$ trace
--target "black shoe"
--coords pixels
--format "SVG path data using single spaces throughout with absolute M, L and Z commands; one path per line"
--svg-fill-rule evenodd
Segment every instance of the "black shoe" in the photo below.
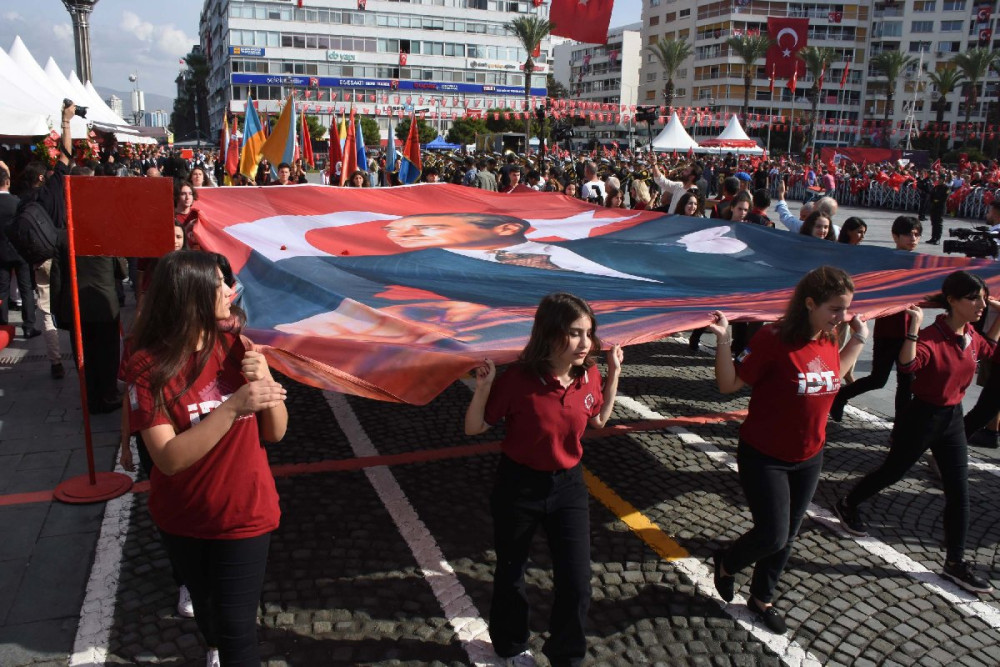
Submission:
M 968 444 L 975 446 L 993 449 L 1000 447 L 1000 432 L 994 431 L 987 428 L 983 428 L 976 432 L 968 438 Z
M 842 421 L 844 408 L 846 404 L 846 400 L 841 400 L 839 393 L 835 398 L 831 407 L 829 415 L 830 419 L 838 423 Z
M 50 371 L 52 379 L 63 379 L 65 376 L 65 369 L 61 363 L 55 363 L 51 365 Z
M 943 570 L 942 576 L 968 591 L 979 593 L 989 593 L 993 591 L 993 588 L 987 579 L 981 577 L 976 574 L 973 564 L 965 560 L 954 563 L 946 561 Z
M 23 333 L 23 337 L 26 339 L 34 338 L 39 336 L 43 333 L 40 330 L 33 328 L 31 329 L 24 329 Z
M 753 615 L 763 622 L 764 625 L 772 632 L 776 634 L 785 634 L 787 630 L 786 624 L 782 616 L 773 605 L 763 609 L 752 596 L 747 602 L 747 606 Z
M 935 238 L 932 238 L 927 241 L 928 244 L 933 245 L 938 245 L 940 244 L 940 240 Z
M 13 309 L 17 310 L 21 309 L 23 304 L 21 300 L 13 300 L 10 305 L 11 309 Z
M 106 414 L 111 413 L 122 408 L 122 403 L 120 399 L 118 401 L 110 400 L 104 400 L 92 403 L 88 407 L 89 412 L 92 414 Z
M 714 585 L 721 598 L 727 603 L 732 601 L 734 597 L 734 592 L 735 578 L 731 575 L 722 575 L 722 569 L 723 551 L 719 550 L 713 554 L 714 570 Z
M 860 537 L 867 536 L 867 531 L 868 527 L 857 508 L 852 508 L 847 505 L 846 498 L 840 498 L 834 506 L 834 510 L 844 530 L 852 535 Z

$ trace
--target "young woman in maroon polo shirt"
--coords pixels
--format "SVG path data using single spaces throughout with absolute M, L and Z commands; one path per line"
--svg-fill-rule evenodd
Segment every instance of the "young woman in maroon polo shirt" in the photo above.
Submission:
M 582 473 L 582 434 L 588 425 L 599 428 L 607 422 L 614 406 L 623 353 L 617 344 L 607 353 L 608 375 L 603 384 L 594 359 L 601 348 L 593 312 L 585 301 L 567 293 L 547 295 L 538 306 L 529 341 L 516 362 L 497 379 L 494 364 L 489 358 L 477 371 L 476 391 L 466 413 L 465 430 L 470 435 L 482 433 L 503 419 L 506 423 L 506 434 L 491 500 L 497 560 L 489 622 L 490 635 L 498 656 L 514 659 L 528 651 L 529 613 L 524 577 L 532 537 L 538 526 L 544 527 L 552 555 L 555 597 L 550 619 L 550 637 L 542 650 L 554 666 L 579 665 L 586 652 L 585 624 L 591 596 L 589 497 Z
M 850 320 L 851 338 L 842 350 L 838 345 L 836 327 L 847 319 L 855 285 L 841 269 L 826 266 L 811 270 L 798 284 L 781 320 L 758 331 L 734 364 L 725 314 L 715 311 L 716 322 L 708 327 L 717 339 L 715 370 L 718 387 L 724 393 L 732 393 L 749 384 L 752 388 L 748 415 L 741 428 L 737 455 L 740 478 L 755 525 L 728 548 L 714 553 L 715 585 L 721 597 L 729 603 L 735 594 L 734 574 L 755 563 L 747 607 L 774 633 L 785 633 L 785 621 L 772 604 L 774 590 L 783 571 L 802 520 L 815 491 L 820 474 L 827 416 L 843 375 L 855 362 L 868 336 L 866 324 L 856 317 Z
M 129 343 L 132 351 L 125 374 L 129 392 L 131 432 L 140 432 L 154 465 L 150 475 L 149 509 L 172 560 L 191 595 L 197 623 L 209 647 L 208 665 L 259 665 L 256 631 L 256 613 L 263 584 L 270 534 L 278 525 L 280 514 L 277 494 L 261 439 L 275 442 L 283 438 L 287 425 L 284 389 L 273 379 L 262 355 L 247 348 L 238 332 L 221 331 L 218 323 L 230 318 L 230 291 L 212 253 L 174 251 L 159 260 Z
M 974 274 L 959 270 L 945 278 L 941 292 L 928 298 L 930 302 L 946 310 L 928 327 L 918 332 L 923 316 L 922 310 L 915 306 L 908 309 L 909 323 L 899 358 L 900 371 L 915 373 L 911 388 L 913 395 L 896 427 L 889 453 L 879 468 L 862 478 L 845 497 L 837 502 L 835 509 L 845 530 L 857 536 L 867 535 L 867 526 L 858 509 L 860 504 L 901 479 L 927 449 L 931 449 L 940 470 L 945 497 L 944 524 L 946 555 L 943 576 L 969 591 L 988 594 L 992 589 L 990 582 L 976 573 L 973 564 L 965 560 L 964 551 L 969 519 L 968 474 L 968 455 L 961 401 L 975 374 L 977 361 L 988 359 L 995 351 L 1000 322 L 999 317 L 983 337 L 972 326 L 988 308 L 1000 310 L 1000 301 L 988 298 L 984 281 Z

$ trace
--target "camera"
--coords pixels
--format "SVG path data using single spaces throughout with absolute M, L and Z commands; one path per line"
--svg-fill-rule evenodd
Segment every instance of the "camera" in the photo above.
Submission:
M 998 240 L 1000 233 L 992 231 L 987 226 L 977 226 L 971 229 L 965 228 L 949 228 L 948 233 L 953 239 L 945 240 L 943 244 L 943 252 L 948 253 L 963 253 L 966 257 L 975 258 L 996 258 L 1000 249 L 1000 244 Z
M 76 106 L 75 111 L 75 115 L 82 118 L 86 118 L 88 108 L 83 106 Z M 64 98 L 63 103 L 65 109 L 74 104 L 71 99 Z

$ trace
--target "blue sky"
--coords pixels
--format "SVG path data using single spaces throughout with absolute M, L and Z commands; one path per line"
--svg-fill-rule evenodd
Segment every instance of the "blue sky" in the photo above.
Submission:
M 137 70 L 141 86 L 147 92 L 173 97 L 176 89 L 174 81 L 180 66 L 178 62 L 195 42 L 203 0 L 99 0 L 91 17 L 91 42 L 94 85 L 123 91 L 132 90 L 127 76 Z M 18 34 L 39 63 L 43 68 L 49 57 L 53 57 L 65 74 L 75 67 L 71 21 L 68 13 L 60 0 L 35 0 L 30 4 L 4 2 L 0 8 L 0 48 L 7 50 Z M 641 0 L 616 0 L 611 25 L 616 26 L 640 20 Z

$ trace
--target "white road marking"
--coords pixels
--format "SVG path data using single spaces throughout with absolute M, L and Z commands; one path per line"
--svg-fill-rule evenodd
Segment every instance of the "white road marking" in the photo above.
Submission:
M 69 659 L 69 667 L 99 667 L 106 663 L 116 604 L 116 599 L 121 569 L 123 548 L 128 534 L 135 493 L 130 492 L 107 502 L 99 536 L 82 606 L 72 654 Z M 133 452 L 133 461 L 139 461 L 134 438 L 130 442 Z M 116 472 L 127 474 L 135 481 L 136 473 L 129 473 L 116 464 Z
M 413 554 L 417 563 L 441 606 L 445 617 L 456 633 L 459 640 L 474 665 L 491 665 L 498 659 L 494 652 L 486 624 L 429 530 L 420 518 L 392 473 L 387 466 L 367 467 L 365 473 Z M 327 391 L 324 395 L 341 429 L 347 437 L 356 457 L 375 456 L 379 454 L 344 395 Z

